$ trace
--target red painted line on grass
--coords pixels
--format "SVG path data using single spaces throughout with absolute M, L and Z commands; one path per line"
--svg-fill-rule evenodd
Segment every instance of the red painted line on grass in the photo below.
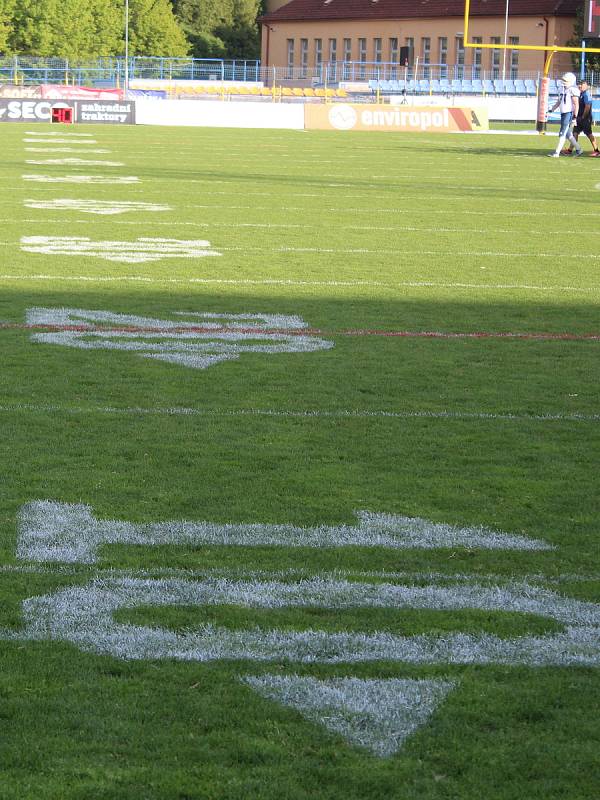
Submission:
M 47 332 L 106 333 L 178 335 L 187 333 L 206 334 L 234 333 L 261 336 L 267 336 L 275 334 L 290 336 L 351 336 L 364 337 L 373 336 L 397 338 L 456 339 L 506 339 L 529 340 L 587 341 L 600 341 L 600 333 L 586 333 L 578 334 L 566 332 L 504 332 L 484 331 L 462 332 L 361 329 L 324 330 L 313 328 L 278 328 L 207 326 L 176 326 L 165 328 L 138 326 L 107 326 L 35 324 L 0 322 L 0 330 L 14 329 Z

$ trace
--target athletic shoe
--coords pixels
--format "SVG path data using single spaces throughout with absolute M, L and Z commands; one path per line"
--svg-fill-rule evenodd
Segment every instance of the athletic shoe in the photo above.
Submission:
M 559 158 L 559 153 L 554 152 L 547 155 L 550 157 L 557 158 Z
M 581 149 L 577 149 L 573 154 L 574 157 L 578 157 L 583 155 L 583 150 Z
M 600 151 L 596 150 L 589 154 L 590 157 L 600 157 Z
M 572 148 L 568 148 L 561 151 L 562 156 L 563 155 L 570 155 L 573 153 L 573 149 Z

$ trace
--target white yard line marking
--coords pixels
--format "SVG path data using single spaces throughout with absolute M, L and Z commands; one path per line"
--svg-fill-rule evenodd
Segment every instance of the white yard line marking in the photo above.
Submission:
M 595 293 L 600 292 L 600 286 L 572 286 L 502 283 L 497 284 L 424 281 L 405 281 L 395 282 L 360 280 L 329 280 L 317 281 L 288 279 L 184 278 L 156 278 L 148 276 L 101 276 L 30 274 L 21 275 L 13 274 L 0 274 L 0 280 L 29 281 L 108 283 L 139 283 L 153 285 L 171 284 L 182 285 L 200 285 L 263 286 L 294 287 L 303 286 L 308 287 L 321 286 L 345 288 L 365 287 L 391 289 L 406 288 L 432 288 L 456 290 L 517 291 Z
M 22 142 L 29 144 L 45 143 L 50 144 L 58 143 L 65 144 L 79 144 L 83 145 L 94 144 L 98 144 L 97 140 L 90 138 L 79 142 L 72 138 L 68 138 L 68 133 L 63 133 L 53 138 L 42 138 L 41 136 L 38 138 L 24 138 Z M 53 134 L 45 134 L 45 136 L 53 137 Z
M 104 215 L 114 215 L 129 212 L 150 212 L 169 211 L 173 210 L 171 206 L 135 201 L 98 200 L 72 199 L 66 198 L 57 198 L 45 201 L 26 198 L 23 202 L 25 207 L 37 209 L 74 211 L 87 214 Z M 29 222 L 33 220 L 25 220 Z
M 316 420 L 332 419 L 413 420 L 420 419 L 450 421 L 495 421 L 525 423 L 551 423 L 558 422 L 595 423 L 600 421 L 600 413 L 549 412 L 537 414 L 517 412 L 503 413 L 480 411 L 459 411 L 407 410 L 403 411 L 342 409 L 333 410 L 319 409 L 228 409 L 223 408 L 159 407 L 70 406 L 55 404 L 17 404 L 0 404 L 0 413 L 81 414 L 102 414 L 136 416 L 211 417 L 262 417 Z
M 28 159 L 24 162 L 29 165 L 58 165 L 65 166 L 69 165 L 76 166 L 83 166 L 81 165 L 92 166 L 121 167 L 126 166 L 123 162 L 100 160 L 92 160 L 76 158 L 59 158 L 57 159 L 46 159 L 38 160 Z
M 106 176 L 74 175 L 55 176 L 36 174 L 23 174 L 22 179 L 26 181 L 41 183 L 65 183 L 88 184 L 135 184 L 140 183 L 140 179 L 136 176 Z
M 25 134 L 29 136 L 44 137 L 62 137 L 64 136 L 74 138 L 82 137 L 83 138 L 91 138 L 94 134 L 90 133 L 74 132 L 68 131 L 70 132 L 62 131 L 58 132 L 51 132 L 43 131 L 45 132 L 35 131 L 25 131 Z
M 26 147 L 25 152 L 48 153 L 56 153 L 75 152 L 80 153 L 82 152 L 81 148 L 67 147 Z M 85 154 L 107 154 L 111 152 L 110 150 L 101 148 L 95 149 L 89 149 L 85 148 Z
M 357 524 L 309 528 L 286 524 L 236 523 L 222 524 L 205 521 L 178 520 L 158 523 L 138 524 L 113 520 L 101 520 L 94 517 L 90 506 L 46 501 L 36 501 L 23 506 L 18 515 L 18 533 L 17 556 L 21 560 L 75 563 L 94 563 L 98 560 L 97 551 L 104 544 L 157 546 L 166 544 L 191 546 L 216 545 L 251 547 L 264 546 L 281 547 L 326 548 L 354 547 L 410 549 L 469 548 L 489 550 L 516 550 L 529 551 L 554 549 L 548 542 L 482 527 L 458 527 L 417 518 L 364 511 L 356 511 Z

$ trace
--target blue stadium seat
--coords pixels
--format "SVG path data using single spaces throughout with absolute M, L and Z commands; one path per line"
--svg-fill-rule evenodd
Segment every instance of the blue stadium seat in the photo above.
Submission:
M 524 80 L 519 79 L 515 79 L 514 84 L 516 93 L 519 95 L 527 95 L 527 89 Z
M 483 83 L 483 89 L 485 93 L 490 94 L 495 94 L 495 88 L 493 82 L 489 79 L 484 79 L 482 83 Z
M 535 96 L 537 92 L 537 87 L 536 82 L 532 79 L 525 79 L 524 83 L 526 88 L 527 95 L 531 96 Z
M 461 86 L 461 91 L 467 94 L 471 94 L 475 91 L 473 87 L 472 81 L 468 79 L 462 79 Z

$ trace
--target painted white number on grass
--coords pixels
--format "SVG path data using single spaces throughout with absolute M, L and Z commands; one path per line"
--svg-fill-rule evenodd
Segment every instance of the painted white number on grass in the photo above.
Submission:
M 102 311 L 72 309 L 32 308 L 27 311 L 26 321 L 29 325 L 54 328 L 52 331 L 32 334 L 32 341 L 86 349 L 102 349 L 132 351 L 144 357 L 193 368 L 204 369 L 224 361 L 237 359 L 244 353 L 304 353 L 333 348 L 334 342 L 302 333 L 308 325 L 298 317 L 255 314 L 230 315 L 214 313 L 177 313 L 187 321 L 162 320 Z
M 489 664 L 541 666 L 600 666 L 600 604 L 575 600 L 524 582 L 490 586 L 464 581 L 449 585 L 412 586 L 358 583 L 316 577 L 302 582 L 209 580 L 190 582 L 178 579 L 162 580 L 128 578 L 116 579 L 97 579 L 84 586 L 69 587 L 47 595 L 29 598 L 22 603 L 25 626 L 21 631 L 0 631 L 0 637 L 9 639 L 69 641 L 84 651 L 101 653 L 124 659 L 169 659 L 207 661 L 221 659 L 315 663 L 372 662 L 382 660 L 421 664 Z M 147 606 L 209 606 L 230 605 L 253 609 L 324 608 L 339 611 L 352 608 L 407 609 L 446 611 L 473 609 L 489 612 L 516 612 L 540 616 L 565 626 L 559 633 L 504 639 L 491 634 L 401 635 L 382 633 L 327 632 L 320 630 L 232 630 L 204 623 L 196 631 L 178 632 L 114 621 L 115 612 Z
M 219 256 L 222 254 L 210 248 L 210 242 L 203 240 L 182 240 L 158 238 L 140 238 L 133 242 L 111 241 L 93 241 L 86 237 L 58 237 L 30 236 L 21 238 L 21 249 L 26 252 L 41 254 L 95 257 L 112 262 L 137 263 L 157 261 L 166 258 L 197 258 L 209 256 Z
M 357 512 L 358 524 L 307 528 L 286 524 L 220 524 L 203 521 L 176 521 L 142 524 L 94 518 L 91 507 L 81 504 L 67 504 L 48 501 L 36 501 L 23 506 L 19 514 L 17 558 L 41 562 L 94 563 L 98 560 L 97 551 L 102 544 L 157 546 L 166 544 L 191 546 L 212 545 L 255 547 L 259 546 L 323 548 L 352 546 L 425 549 L 458 547 L 512 550 L 549 550 L 553 547 L 544 541 L 483 528 L 463 528 L 431 522 L 423 519 L 361 511 Z

